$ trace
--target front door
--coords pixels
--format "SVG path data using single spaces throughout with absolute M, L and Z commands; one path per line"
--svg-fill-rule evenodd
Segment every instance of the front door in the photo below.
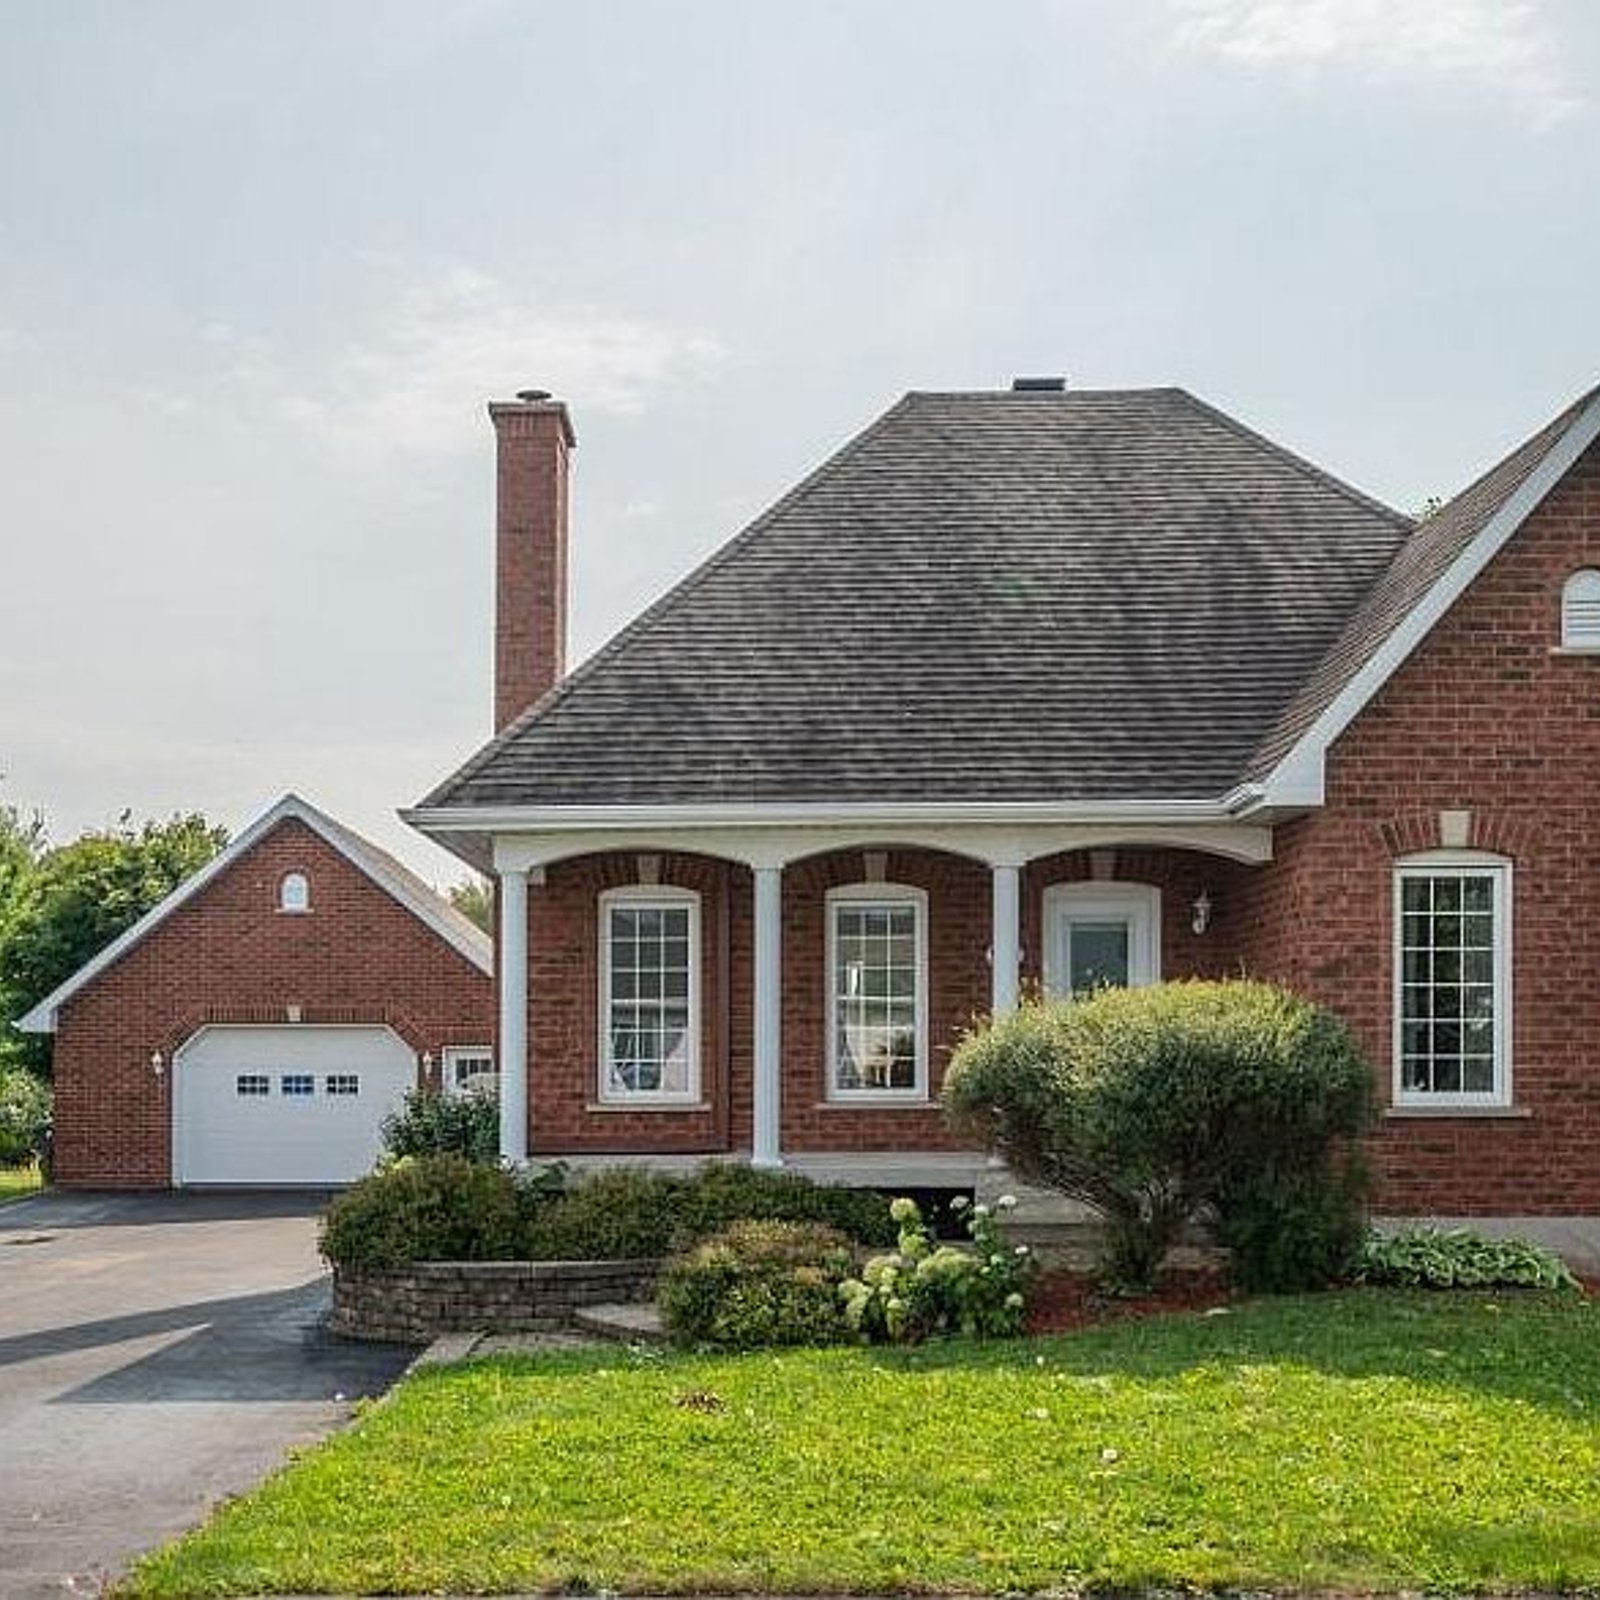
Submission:
M 1089 882 L 1058 886 L 1045 892 L 1045 988 L 1051 998 L 1080 998 L 1106 987 L 1122 988 L 1150 984 L 1159 979 L 1160 892 L 1147 885 Z

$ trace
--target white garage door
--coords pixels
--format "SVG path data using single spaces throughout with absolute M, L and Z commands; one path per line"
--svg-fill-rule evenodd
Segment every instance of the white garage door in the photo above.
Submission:
M 415 1082 L 416 1058 L 402 1040 L 387 1027 L 326 1027 L 301 1025 L 277 1027 L 216 1026 L 203 1029 L 174 1056 L 174 1183 L 181 1185 L 332 1185 L 352 1181 L 370 1169 L 379 1151 L 379 1124 Z

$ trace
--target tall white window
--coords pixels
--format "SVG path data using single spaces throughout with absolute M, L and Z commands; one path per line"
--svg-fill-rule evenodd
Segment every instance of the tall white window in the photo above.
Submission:
M 279 909 L 291 913 L 303 913 L 310 910 L 311 901 L 309 880 L 303 872 L 293 871 L 282 876 L 279 886 Z
M 639 1103 L 695 1102 L 700 1094 L 699 1047 L 699 897 L 690 891 L 651 886 L 613 890 L 600 897 L 601 1101 Z
M 1409 858 L 1395 870 L 1395 1064 L 1397 1104 L 1423 1106 L 1508 1104 L 1510 1100 L 1511 916 L 1511 863 L 1475 852 L 1440 852 Z
M 908 886 L 874 883 L 833 890 L 827 897 L 828 941 L 828 1064 L 830 1097 L 842 1100 L 861 1098 L 926 1099 L 928 1091 L 926 1004 L 927 988 L 927 899 L 924 891 Z
M 1562 646 L 1569 649 L 1600 651 L 1600 570 L 1585 569 L 1573 573 L 1564 584 L 1562 599 Z

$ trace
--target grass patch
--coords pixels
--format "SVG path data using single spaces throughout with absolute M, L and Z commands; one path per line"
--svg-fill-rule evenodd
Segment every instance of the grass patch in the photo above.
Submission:
M 125 1592 L 145 1596 L 280 1592 L 396 1593 L 562 1589 L 775 1591 L 1010 1590 L 1137 1585 L 1406 1589 L 1569 1588 L 1600 1583 L 1600 1310 L 1571 1296 L 1357 1292 L 1259 1302 L 1221 1315 L 1167 1318 L 1024 1343 L 788 1352 L 724 1358 L 636 1357 L 614 1350 L 420 1372 L 341 1434 L 134 1571 Z
M 39 1191 L 42 1187 L 42 1174 L 36 1163 L 25 1166 L 13 1167 L 0 1166 L 0 1207 L 12 1201 L 24 1198 Z

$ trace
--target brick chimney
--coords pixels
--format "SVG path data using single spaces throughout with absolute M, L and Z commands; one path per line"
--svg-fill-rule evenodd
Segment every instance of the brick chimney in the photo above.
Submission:
M 498 733 L 550 689 L 566 673 L 569 455 L 577 442 L 566 406 L 543 390 L 525 390 L 512 402 L 492 402 L 488 409 L 497 434 L 496 585 L 494 727 Z

